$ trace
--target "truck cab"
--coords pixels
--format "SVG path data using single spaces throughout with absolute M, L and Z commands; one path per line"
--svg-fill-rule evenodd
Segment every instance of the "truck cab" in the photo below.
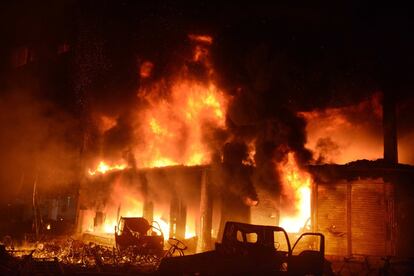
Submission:
M 261 275 L 275 274 L 300 275 L 322 275 L 324 260 L 324 236 L 319 233 L 305 233 L 301 235 L 292 248 L 288 235 L 283 228 L 276 226 L 268 226 L 247 224 L 230 221 L 226 223 L 221 243 L 216 243 L 215 250 L 187 256 L 168 258 L 163 259 L 158 270 L 163 274 L 197 274 L 220 275 L 248 274 Z

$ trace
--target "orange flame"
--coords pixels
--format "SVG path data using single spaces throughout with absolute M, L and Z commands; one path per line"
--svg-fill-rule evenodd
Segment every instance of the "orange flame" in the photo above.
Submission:
M 213 43 L 213 38 L 211 36 L 207 35 L 201 35 L 189 34 L 188 36 L 190 40 L 192 40 L 200 43 L 204 43 L 210 45 Z
M 115 232 L 115 228 L 118 224 L 118 219 L 121 217 L 143 217 L 143 212 L 144 204 L 138 192 L 130 189 L 117 182 L 114 187 L 111 197 L 111 201 L 105 209 L 105 216 L 103 224 L 98 228 L 94 228 L 94 220 L 95 212 L 88 212 L 84 219 L 87 226 L 84 230 L 98 234 L 112 234 Z M 163 212 L 163 208 L 154 209 L 154 222 L 152 223 L 155 227 L 160 228 L 164 236 L 164 240 L 168 240 L 170 236 L 170 226 L 168 212 L 166 208 Z M 190 238 L 195 236 L 196 230 L 194 222 L 193 224 L 190 216 L 186 226 L 185 239 Z
M 284 228 L 287 232 L 294 233 L 298 233 L 306 224 L 310 218 L 311 212 L 310 210 L 311 206 L 311 188 L 312 178 L 310 174 L 300 169 L 297 164 L 293 152 L 289 152 L 285 161 L 278 164 L 277 169 L 281 175 L 282 187 L 283 187 L 282 192 L 289 202 L 294 202 L 293 211 L 293 215 L 289 214 L 281 214 L 279 225 Z
M 189 166 L 206 164 L 210 162 L 214 150 L 206 139 L 212 130 L 225 129 L 225 121 L 229 98 L 226 94 L 217 87 L 213 79 L 214 71 L 208 57 L 209 47 L 214 39 L 208 35 L 198 35 L 190 34 L 189 38 L 194 44 L 194 55 L 191 59 L 202 65 L 207 74 L 207 78 L 200 82 L 188 73 L 188 68 L 185 64 L 182 69 L 176 76 L 173 82 L 161 79 L 148 86 L 143 85 L 138 92 L 138 96 L 144 103 L 135 115 L 135 144 L 134 150 L 137 166 L 141 168 L 160 167 L 179 165 L 185 165 Z M 102 161 L 95 170 L 89 170 L 89 175 L 94 175 L 98 172 L 103 173 L 114 170 L 121 170 L 127 167 L 126 165 L 116 165 L 110 166 Z M 151 61 L 146 61 L 141 64 L 140 71 L 141 78 L 149 78 L 154 65 Z M 202 49 L 202 55 L 197 51 Z
M 241 162 L 245 165 L 251 166 L 255 167 L 256 165 L 255 159 L 256 151 L 255 140 L 251 141 L 247 144 L 248 154 L 247 158 Z
M 136 131 L 137 141 L 140 141 L 136 154 L 138 166 L 143 167 L 160 167 L 176 165 L 198 165 L 210 163 L 212 154 L 211 149 L 204 139 L 212 129 L 224 129 L 228 101 L 228 97 L 215 84 L 213 78 L 213 71 L 208 54 L 208 47 L 213 41 L 210 36 L 196 35 L 189 35 L 190 39 L 195 42 L 193 61 L 201 63 L 207 71 L 208 80 L 198 81 L 188 75 L 186 66 L 179 76 L 174 79 L 173 85 L 166 85 L 165 80 L 161 80 L 149 88 L 142 88 L 137 95 L 147 103 L 147 108 L 136 115 L 140 126 Z
M 163 99 L 156 101 L 150 103 L 151 107 L 143 113 L 144 122 L 143 131 L 140 135 L 144 142 L 143 146 L 139 150 L 136 155 L 140 166 L 147 167 L 161 167 L 181 164 L 184 165 L 196 165 L 209 163 L 211 159 L 211 154 L 210 150 L 203 139 L 206 126 L 213 126 L 217 128 L 224 128 L 227 103 L 225 96 L 214 84 L 205 85 L 187 80 L 183 80 L 172 87 L 171 96 L 169 102 Z
M 98 173 L 103 174 L 104 174 L 107 172 L 118 170 L 122 170 L 126 168 L 128 166 L 125 164 L 120 164 L 110 165 L 103 161 L 100 161 L 95 170 L 88 169 L 88 173 L 92 176 Z
M 154 65 L 150 61 L 146 61 L 142 63 L 140 67 L 140 77 L 143 78 L 147 78 L 151 76 Z
M 188 67 L 184 66 L 170 83 L 171 78 L 163 79 L 147 85 L 142 85 L 138 93 L 138 97 L 143 103 L 135 115 L 134 137 L 136 142 L 133 149 L 136 163 L 139 168 L 148 168 L 178 165 L 185 165 L 190 166 L 210 163 L 214 150 L 206 138 L 215 130 L 219 129 L 224 130 L 226 126 L 226 114 L 229 100 L 228 96 L 216 86 L 213 76 L 214 72 L 209 61 L 208 48 L 213 42 L 212 36 L 202 35 L 188 35 L 194 47 L 193 55 L 189 58 L 189 62 L 194 62 L 205 69 L 206 76 L 201 82 L 189 73 Z M 111 195 L 114 200 L 105 206 L 105 221 L 100 229 L 87 228 L 91 231 L 113 233 L 119 216 L 125 216 L 142 217 L 144 204 L 139 194 L 127 189 L 117 182 Z M 160 226 L 167 240 L 170 232 L 169 218 L 169 206 L 161 206 L 154 205 L 154 219 Z M 102 160 L 95 170 L 89 170 L 90 175 L 125 169 L 127 165 L 122 164 L 110 166 Z M 139 68 L 139 78 L 149 80 L 156 65 L 149 61 L 144 61 Z M 196 232 L 195 219 L 195 213 L 187 219 L 185 238 L 194 237 Z M 93 211 L 87 220 L 93 222 Z
M 307 135 L 307 143 L 305 146 L 314 152 L 314 159 L 324 163 L 334 163 L 343 164 L 363 158 L 373 160 L 383 157 L 382 124 L 382 112 L 380 98 L 380 94 L 374 94 L 372 97 L 353 105 L 327 108 L 322 110 L 316 110 L 298 113 L 307 121 L 306 131 Z

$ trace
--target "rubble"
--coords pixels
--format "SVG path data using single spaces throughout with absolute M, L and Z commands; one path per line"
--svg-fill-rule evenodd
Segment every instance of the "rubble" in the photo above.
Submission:
M 36 272 L 53 271 L 53 274 L 87 272 L 108 272 L 137 273 L 150 273 L 156 271 L 162 258 L 171 256 L 177 254 L 182 256 L 186 247 L 182 242 L 174 239 L 170 241 L 170 248 L 163 251 L 163 256 L 159 256 L 151 254 L 142 254 L 134 245 L 123 250 L 118 250 L 113 246 L 108 246 L 69 237 L 65 239 L 55 239 L 31 244 L 23 248 L 15 249 L 1 245 L 0 275 L 8 274 L 14 271 L 19 275 L 26 275 Z

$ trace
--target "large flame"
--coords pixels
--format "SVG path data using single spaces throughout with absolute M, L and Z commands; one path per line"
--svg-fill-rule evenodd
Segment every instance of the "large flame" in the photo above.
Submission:
M 279 225 L 284 228 L 287 232 L 294 233 L 298 233 L 306 225 L 310 218 L 311 212 L 311 188 L 312 178 L 310 174 L 300 169 L 296 162 L 294 154 L 295 153 L 289 152 L 285 161 L 278 164 L 277 169 L 281 176 L 282 186 L 283 184 L 282 193 L 286 198 L 288 203 L 293 204 L 291 212 L 284 214 L 282 209 Z
M 114 183 L 109 202 L 102 211 L 104 215 L 104 217 L 102 225 L 94 226 L 95 212 L 87 212 L 83 218 L 84 222 L 83 231 L 92 232 L 99 234 L 113 234 L 120 218 L 121 217 L 143 217 L 144 202 L 138 190 L 122 184 L 119 180 Z M 170 236 L 170 228 L 168 203 L 164 206 L 156 206 L 153 217 L 153 222 L 149 222 L 157 228 L 160 228 L 166 241 Z M 195 236 L 196 231 L 195 220 L 193 214 L 188 214 L 185 234 L 185 238 L 190 238 Z
M 184 79 L 178 81 L 172 86 L 170 98 L 166 99 L 153 99 L 149 98 L 149 108 L 139 115 L 143 123 L 137 134 L 140 136 L 142 143 L 136 154 L 138 165 L 142 167 L 158 167 L 176 165 L 196 165 L 205 164 L 210 162 L 212 153 L 204 138 L 208 131 L 214 128 L 224 128 L 227 103 L 224 93 L 217 88 L 213 83 L 206 84 Z
M 168 240 L 170 237 L 170 225 L 168 217 L 164 216 L 166 212 L 164 212 L 157 210 L 151 223 L 155 228 L 159 228 L 161 230 L 164 237 L 164 240 Z M 112 234 L 115 232 L 115 228 L 118 224 L 117 219 L 120 219 L 114 213 L 115 209 L 111 209 L 106 216 L 104 224 L 98 229 L 89 228 L 89 231 L 97 233 L 102 232 L 100 233 Z M 136 206 L 134 207 L 129 206 L 126 211 L 121 211 L 119 215 L 123 217 L 143 217 L 142 207 L 143 209 L 143 203 L 139 201 L 135 201 Z M 196 236 L 196 231 L 195 224 L 191 222 L 191 217 L 189 217 L 190 221 L 187 222 L 185 230 L 185 240 Z M 93 219 L 93 216 L 88 219 Z
M 137 95 L 142 104 L 135 114 L 135 141 L 134 150 L 137 166 L 141 168 L 161 167 L 177 165 L 186 165 L 190 166 L 210 163 L 213 152 L 210 138 L 215 129 L 225 129 L 225 121 L 229 98 L 226 94 L 217 87 L 214 80 L 214 71 L 209 60 L 209 47 L 213 41 L 212 36 L 190 34 L 189 38 L 194 44 L 193 54 L 190 61 L 203 68 L 206 76 L 200 79 L 191 74 L 187 64 L 182 69 L 178 71 L 174 77 L 163 78 L 141 87 Z M 102 160 L 97 169 L 88 171 L 92 175 L 118 169 L 123 169 L 128 166 L 116 165 L 110 166 Z M 141 64 L 140 71 L 140 79 L 149 79 L 156 64 L 146 61 Z
M 103 161 L 100 161 L 95 170 L 93 170 L 89 169 L 88 171 L 89 175 L 104 174 L 108 172 L 125 169 L 127 166 L 126 164 L 122 163 L 109 165 L 109 164 Z
M 205 69 L 206 79 L 199 80 L 190 74 L 186 66 L 174 77 L 172 82 L 162 79 L 149 86 L 143 86 L 138 93 L 139 98 L 146 103 L 146 107 L 138 112 L 136 117 L 137 125 L 136 134 L 137 146 L 135 154 L 139 167 L 160 167 L 176 165 L 189 165 L 187 166 L 206 164 L 211 161 L 212 151 L 207 138 L 214 129 L 224 129 L 228 100 L 228 96 L 215 85 L 214 78 L 214 71 L 209 60 L 209 47 L 213 41 L 212 37 L 204 35 L 192 35 L 188 38 L 195 44 L 191 61 Z
M 218 88 L 214 81 L 214 71 L 209 60 L 209 47 L 213 41 L 212 37 L 204 35 L 188 35 L 194 47 L 192 57 L 187 61 L 204 69 L 205 77 L 199 78 L 190 73 L 187 65 L 177 72 L 175 76 L 167 76 L 151 83 L 151 76 L 154 69 L 158 65 L 148 61 L 144 61 L 139 68 L 139 76 L 144 83 L 137 94 L 138 99 L 141 104 L 134 117 L 134 133 L 135 137 L 134 150 L 134 156 L 137 168 L 148 168 L 181 165 L 191 166 L 210 163 L 215 148 L 211 146 L 215 130 L 224 130 L 228 103 L 228 96 Z M 105 220 L 100 228 L 88 227 L 89 231 L 109 233 L 113 233 L 118 220 L 120 216 L 135 217 L 143 217 L 144 202 L 139 192 L 135 193 L 129 189 L 124 189 L 120 183 L 115 183 L 111 196 L 113 200 L 104 206 Z M 154 221 L 162 230 L 165 238 L 169 238 L 169 206 L 154 206 Z M 102 160 L 95 169 L 89 171 L 90 175 L 102 174 L 116 170 L 122 170 L 129 167 L 123 163 L 110 165 Z M 185 237 L 189 238 L 195 236 L 195 214 L 188 214 Z M 117 124 L 109 124 L 106 119 L 105 127 L 101 127 L 103 133 Z M 88 220 L 93 223 L 93 213 Z

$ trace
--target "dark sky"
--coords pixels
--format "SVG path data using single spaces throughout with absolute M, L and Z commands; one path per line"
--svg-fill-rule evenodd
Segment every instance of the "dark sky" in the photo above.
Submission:
M 107 43 L 115 56 L 123 52 L 133 51 L 163 62 L 180 47 L 180 43 L 187 33 L 211 33 L 215 38 L 215 62 L 225 83 L 230 85 L 244 79 L 248 73 L 246 62 L 252 55 L 259 55 L 260 66 L 266 70 L 284 71 L 277 86 L 283 81 L 296 83 L 289 93 L 292 99 L 305 108 L 311 108 L 315 105 L 338 104 L 361 95 L 361 90 L 391 86 L 394 93 L 410 96 L 413 59 L 412 50 L 414 45 L 412 33 L 413 23 L 408 8 L 402 6 L 350 4 L 325 4 L 291 5 L 255 3 L 213 3 L 209 1 L 198 1 L 194 3 L 184 3 L 177 1 L 158 1 L 154 3 L 138 1 L 67 1 L 2 1 L 1 27 L 3 62 L 9 46 L 15 47 L 29 43 L 52 44 L 63 39 L 77 39 L 80 29 L 89 24 L 89 31 Z
M 306 110 L 351 104 L 367 98 L 374 92 L 380 91 L 395 95 L 405 115 L 400 123 L 404 126 L 410 125 L 411 121 L 405 122 L 405 118 L 414 118 L 406 110 L 412 100 L 414 57 L 412 52 L 414 48 L 413 23 L 409 9 L 403 6 L 379 4 L 331 3 L 299 5 L 259 3 L 223 3 L 211 1 L 198 1 L 187 3 L 176 1 L 78 1 L 74 0 L 54 1 L 2 1 L 0 12 L 0 32 L 2 39 L 0 47 L 0 87 L 4 94 L 8 85 L 14 87 L 16 83 L 9 79 L 11 53 L 20 45 L 41 48 L 43 52 L 52 51 L 63 41 L 69 41 L 78 58 L 67 73 L 81 87 L 82 79 L 92 79 L 91 97 L 97 99 L 94 105 L 107 109 L 107 102 L 114 103 L 113 91 L 118 90 L 119 103 L 128 103 L 138 84 L 134 81 L 137 64 L 140 60 L 147 59 L 154 61 L 157 65 L 155 74 L 162 76 L 173 70 L 171 65 L 180 59 L 188 46 L 187 33 L 208 33 L 214 37 L 212 56 L 220 85 L 231 93 L 241 86 L 261 103 L 260 109 L 263 117 L 271 116 L 274 106 L 283 106 L 295 110 Z M 76 109 L 76 96 L 52 91 L 43 94 L 68 110 Z M 28 83 L 39 77 L 31 75 Z M 54 72 L 45 72 L 43 77 Z
M 27 168 L 27 160 L 39 159 L 48 160 L 43 166 L 48 169 L 50 163 L 56 163 L 55 148 L 60 149 L 63 156 L 75 156 L 79 141 L 79 117 L 84 107 L 90 105 L 93 109 L 119 113 L 129 105 L 139 85 L 136 80 L 137 64 L 147 58 L 156 64 L 155 77 L 161 77 L 174 71 L 177 62 L 190 47 L 187 37 L 188 33 L 211 34 L 214 38 L 211 53 L 219 84 L 228 92 L 235 95 L 241 86 L 243 92 L 233 109 L 233 122 L 241 125 L 272 118 L 282 118 L 283 123 L 299 130 L 290 134 L 300 137 L 298 144 L 305 140 L 301 135 L 304 125 L 294 117 L 294 112 L 353 104 L 368 98 L 375 92 L 381 91 L 396 97 L 399 107 L 399 131 L 403 134 L 413 131 L 414 113 L 413 86 L 414 50 L 413 21 L 409 8 L 395 5 L 344 4 L 335 3 L 298 5 L 255 3 L 222 3 L 210 1 L 196 1 L 189 3 L 174 1 L 77 1 L 73 0 L 51 1 L 10 1 L 0 1 L 0 95 L 4 109 L 1 113 L 2 137 L 0 144 L 2 153 L 1 164 L 7 164 L 0 174 L 0 181 L 14 183 L 20 181 L 26 169 L 19 169 L 10 177 L 5 175 L 20 164 Z M 39 49 L 38 55 L 54 65 L 58 59 L 51 54 L 62 41 L 68 41 L 71 46 L 67 68 L 57 71 L 53 67 L 37 69 L 37 63 L 19 71 L 11 68 L 10 59 L 13 50 L 23 45 Z M 65 167 L 77 167 L 72 162 L 63 158 Z M 49 130 L 38 133 L 36 126 Z M 23 148 L 25 158 L 17 158 Z M 55 175 L 61 176 L 60 171 L 53 171 Z

